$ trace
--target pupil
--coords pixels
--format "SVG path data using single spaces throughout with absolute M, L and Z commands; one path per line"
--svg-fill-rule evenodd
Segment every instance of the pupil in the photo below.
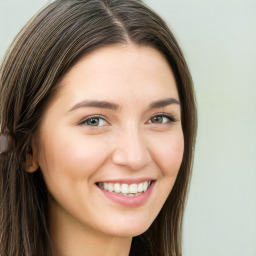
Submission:
M 157 123 L 162 123 L 162 119 L 164 119 L 160 116 L 157 116 L 153 117 L 153 118 L 152 122 Z
M 91 118 L 88 122 L 89 125 L 97 126 L 99 122 L 99 119 L 95 118 Z

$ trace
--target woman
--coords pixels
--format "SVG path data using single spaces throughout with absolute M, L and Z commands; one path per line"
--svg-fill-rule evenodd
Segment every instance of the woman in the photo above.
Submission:
M 182 53 L 174 37 L 160 17 L 140 2 L 135 0 L 57 0 L 36 15 L 22 30 L 14 41 L 1 66 L 1 136 L 2 140 L 1 193 L 1 234 L 0 255 L 51 255 L 56 256 L 71 255 L 181 255 L 181 232 L 184 207 L 191 171 L 196 128 L 196 110 L 191 77 Z

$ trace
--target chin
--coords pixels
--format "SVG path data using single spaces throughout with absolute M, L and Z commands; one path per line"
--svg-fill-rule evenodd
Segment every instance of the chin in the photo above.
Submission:
M 141 235 L 143 233 L 148 230 L 152 223 L 152 222 L 145 219 L 143 220 L 138 220 L 132 221 L 128 220 L 124 222 L 118 222 L 116 221 L 115 225 L 111 225 L 111 226 L 112 227 L 107 230 L 105 230 L 105 232 L 113 236 L 118 237 L 133 237 Z

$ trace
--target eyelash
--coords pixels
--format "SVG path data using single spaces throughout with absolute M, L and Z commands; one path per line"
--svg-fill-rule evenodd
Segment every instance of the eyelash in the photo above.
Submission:
M 172 123 L 177 121 L 173 116 L 165 113 L 159 113 L 155 115 L 148 120 L 150 120 L 156 117 L 161 117 L 166 118 L 170 121 L 163 123 L 159 123 L 161 124 L 165 124 L 171 122 L 172 122 Z M 154 124 L 153 122 L 152 124 Z
M 79 125 L 85 125 L 89 127 L 99 127 L 101 126 L 96 126 L 85 124 L 88 122 L 93 119 L 100 119 L 105 121 L 103 122 L 109 123 L 105 118 L 99 115 L 92 115 L 94 116 L 90 116 L 80 122 Z
M 96 125 L 94 126 L 95 125 L 90 125 L 87 123 L 91 120 L 96 119 L 100 119 L 109 124 L 109 122 L 103 117 L 99 115 L 96 115 L 88 117 L 80 122 L 79 125 L 85 125 L 89 127 L 101 127 L 102 125 L 100 126 Z M 150 118 L 149 121 L 152 121 L 153 118 L 160 117 L 167 118 L 169 121 L 162 123 L 158 123 L 161 124 L 166 124 L 170 122 L 174 123 L 175 122 L 177 121 L 173 116 L 165 113 L 159 113 L 155 115 Z M 150 124 L 156 124 L 152 122 L 151 122 Z

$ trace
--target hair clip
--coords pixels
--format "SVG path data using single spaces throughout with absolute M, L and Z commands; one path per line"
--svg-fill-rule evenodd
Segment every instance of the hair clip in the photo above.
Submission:
M 2 133 L 0 133 L 0 155 L 5 153 L 9 152 L 11 148 L 11 143 L 12 145 L 10 135 Z

